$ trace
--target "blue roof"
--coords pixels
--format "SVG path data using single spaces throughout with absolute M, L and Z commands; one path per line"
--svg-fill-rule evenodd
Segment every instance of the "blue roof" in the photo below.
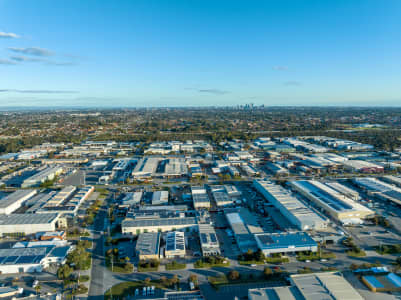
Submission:
M 288 248 L 291 247 L 308 247 L 317 246 L 317 243 L 305 232 L 297 232 L 295 233 L 290 233 L 268 234 L 255 234 L 256 238 L 260 241 L 262 246 L 262 250 L 265 249 Z
M 62 258 L 66 256 L 67 255 L 70 248 L 70 246 L 65 246 L 63 247 L 57 247 L 53 249 L 49 255 L 55 257 L 60 257 Z
M 375 288 L 384 288 L 383 284 L 379 282 L 376 278 L 377 277 L 371 276 L 365 276 L 363 277 L 367 283 L 371 286 Z
M 386 277 L 387 277 L 387 279 L 393 283 L 396 287 L 401 287 L 401 278 L 397 275 L 393 273 L 389 273 Z

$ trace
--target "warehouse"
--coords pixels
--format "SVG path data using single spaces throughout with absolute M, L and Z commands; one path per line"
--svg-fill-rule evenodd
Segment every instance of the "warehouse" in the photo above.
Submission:
M 64 202 L 70 197 L 71 197 L 74 192 L 76 191 L 76 187 L 74 186 L 66 186 L 54 196 L 51 200 L 47 202 L 45 206 L 48 207 L 54 206 L 58 206 L 62 204 Z
M 219 242 L 215 231 L 212 225 L 208 224 L 199 224 L 198 226 L 199 230 L 199 234 L 202 253 L 203 256 L 214 256 L 219 255 L 221 254 Z
M 28 200 L 25 204 L 25 206 L 30 207 L 25 211 L 26 215 L 28 213 L 34 213 L 41 209 L 49 200 L 57 194 L 57 192 L 55 191 L 53 191 L 49 193 L 39 193 L 34 196 Z
M 255 238 L 259 248 L 267 256 L 276 253 L 294 253 L 304 251 L 308 251 L 315 252 L 318 250 L 318 246 L 316 242 L 305 232 L 297 232 L 293 233 L 289 232 L 287 233 L 267 233 L 255 234 Z
M 163 175 L 163 177 L 171 178 L 175 178 L 185 176 L 189 175 L 188 174 L 188 168 L 186 164 L 184 159 L 176 158 L 169 158 L 165 163 L 165 167 Z
M 361 198 L 358 192 L 344 185 L 337 182 L 326 182 L 325 184 L 339 193 L 355 201 L 357 201 L 361 199 Z
M 62 202 L 56 201 L 51 205 L 46 204 L 35 212 L 40 213 L 50 213 L 48 212 L 64 214 L 71 216 L 75 216 L 77 212 L 82 203 L 87 200 L 89 196 L 94 190 L 94 186 L 87 186 L 80 188 L 71 198 L 71 196 Z M 57 206 L 56 203 L 60 203 Z M 61 198 L 64 199 L 64 197 Z
M 372 275 L 362 276 L 362 281 L 371 291 L 376 292 L 400 292 L 401 290 L 401 278 L 397 275 L 393 273 L 387 273 L 389 274 L 381 275 Z
M 240 170 L 239 172 L 238 168 L 235 167 L 230 165 L 231 166 L 228 166 L 225 168 L 230 175 L 234 177 L 239 176 L 240 176 Z
M 243 209 L 234 209 L 225 211 L 226 215 L 227 222 L 228 222 L 232 231 L 237 244 L 241 252 L 246 252 L 250 249 L 254 251 L 257 250 L 257 245 L 254 236 L 255 233 L 261 233 L 263 232 L 262 228 L 258 225 L 255 217 L 246 209 L 242 208 Z
M 0 214 L 0 236 L 15 235 L 27 235 L 36 233 L 42 231 L 55 231 L 56 229 L 57 222 L 59 218 L 59 214 L 55 213 L 45 213 L 43 214 L 9 214 L 11 215 Z
M 353 172 L 368 173 L 377 173 L 382 172 L 384 171 L 384 167 L 367 161 L 359 160 L 347 160 L 343 162 L 344 168 L 348 170 Z
M 147 233 L 143 233 L 139 235 L 136 245 L 135 251 L 140 260 L 153 259 L 159 259 L 160 237 L 161 234 L 158 232 L 149 232 Z
M 168 232 L 165 239 L 166 243 L 165 248 L 165 258 L 185 257 L 186 253 L 185 244 L 185 237 L 184 232 L 174 231 L 172 232 Z
M 225 186 L 211 186 L 210 188 L 217 207 L 231 206 L 233 204 L 233 200 L 228 194 L 226 191 Z
M 224 185 L 224 187 L 227 193 L 230 197 L 239 197 L 241 196 L 241 192 L 233 185 Z
M 10 214 L 15 211 L 22 206 L 22 204 L 37 193 L 36 190 L 18 190 L 0 199 L 0 214 Z
M 197 209 L 203 209 L 201 208 L 209 209 L 211 205 L 210 206 L 210 201 L 209 197 L 205 188 L 198 186 L 192 186 L 191 189 L 193 201 L 194 208 Z
M 379 199 L 393 202 L 396 204 L 401 205 L 401 189 L 393 185 L 384 182 L 374 178 L 362 177 L 364 178 L 353 178 L 353 182 L 361 188 L 366 191 L 368 195 L 373 195 Z
M 143 195 L 143 192 L 141 191 L 137 192 L 132 192 L 126 193 L 124 197 L 121 201 L 120 207 L 127 207 L 134 206 L 140 203 L 142 199 Z
M 268 288 L 264 288 L 248 289 L 248 300 L 297 300 L 301 299 L 310 300 L 360 300 L 364 299 L 340 273 L 332 272 L 325 272 L 323 273 L 315 273 L 290 275 L 291 286 L 287 286 Z
M 365 191 L 370 195 L 376 195 L 374 194 L 384 193 L 392 190 L 393 186 L 387 183 L 381 181 L 375 178 L 363 177 L 359 178 L 354 178 L 352 179 L 353 183 Z
M 160 218 L 138 219 L 131 219 L 127 218 L 122 221 L 122 233 L 125 234 L 137 235 L 141 233 L 148 232 L 164 232 L 183 229 L 188 230 L 197 230 L 197 225 L 196 218 L 192 217 L 172 217 L 168 218 Z
M 285 176 L 289 175 L 289 170 L 288 170 L 285 168 L 276 163 L 268 162 L 265 165 L 265 166 L 268 170 L 270 172 L 274 175 L 281 176 Z
M 243 165 L 241 166 L 242 170 L 246 173 L 247 176 L 256 176 L 260 174 L 260 172 L 251 164 L 246 164 L 248 165 Z
M 152 177 L 156 171 L 159 163 L 162 159 L 158 157 L 145 157 L 141 159 L 140 159 L 134 169 L 132 173 L 133 177 L 137 179 L 143 179 Z
M 47 267 L 51 264 L 60 264 L 64 263 L 71 247 L 69 246 L 60 247 L 50 246 L 46 246 L 42 247 L 16 248 L 0 249 L 0 273 L 2 274 L 25 273 L 42 272 L 43 268 Z
M 384 176 L 380 179 L 390 184 L 396 185 L 397 187 L 401 188 L 401 177 L 399 177 L 391 175 L 386 175 L 388 176 Z
M 49 180 L 52 180 L 63 172 L 63 168 L 59 166 L 53 166 L 55 167 L 50 167 L 45 169 L 34 175 L 24 180 L 22 184 L 21 185 L 22 188 L 25 188 L 37 186 Z
M 167 191 L 154 191 L 152 197 L 152 205 L 163 205 L 168 204 L 169 194 L 169 192 Z
M 285 218 L 289 220 L 294 225 L 301 230 L 310 230 L 312 229 L 317 230 L 327 228 L 328 221 L 313 211 L 288 191 L 282 187 L 269 181 L 263 180 L 254 180 L 253 184 L 257 191 L 259 191 L 265 198 L 269 202 L 277 208 Z
M 375 213 L 368 208 L 343 195 L 326 185 L 318 181 L 312 180 L 307 181 L 294 181 L 290 182 L 290 186 L 295 190 L 315 204 L 335 219 L 345 224 L 360 224 L 364 222 L 361 220 L 371 216 Z

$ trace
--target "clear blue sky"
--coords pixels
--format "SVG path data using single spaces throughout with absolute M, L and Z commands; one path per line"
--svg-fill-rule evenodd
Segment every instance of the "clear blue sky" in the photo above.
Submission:
M 397 0 L 306 0 L 245 1 L 203 0 L 143 0 L 109 1 L 73 0 L 65 1 L 43 0 L 0 0 L 0 106 L 32 105 L 45 106 L 59 105 L 106 106 L 135 106 L 232 105 L 249 103 L 273 105 L 401 105 L 401 1 Z

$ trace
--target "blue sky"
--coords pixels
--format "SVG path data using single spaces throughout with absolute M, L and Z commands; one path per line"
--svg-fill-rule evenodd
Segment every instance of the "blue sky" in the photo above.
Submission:
M 234 105 L 247 103 L 276 105 L 401 105 L 401 1 L 339 0 L 279 0 L 273 1 L 145 0 L 108 1 L 74 0 L 65 1 L 43 0 L 0 0 L 0 106 L 181 106 Z

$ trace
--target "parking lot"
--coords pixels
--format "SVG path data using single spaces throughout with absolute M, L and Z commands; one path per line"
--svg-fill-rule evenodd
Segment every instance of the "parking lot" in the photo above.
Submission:
M 390 244 L 401 244 L 401 237 L 397 234 L 396 234 L 389 230 L 381 226 L 367 225 L 363 225 L 365 226 L 361 226 L 347 227 L 347 228 L 356 238 L 359 245 L 364 248 L 370 248 L 381 245 Z
M 239 254 L 240 254 L 231 230 L 229 227 L 227 222 L 223 213 L 212 213 L 211 217 L 214 223 L 216 229 L 216 233 L 220 244 L 221 251 L 223 256 L 236 259 Z

